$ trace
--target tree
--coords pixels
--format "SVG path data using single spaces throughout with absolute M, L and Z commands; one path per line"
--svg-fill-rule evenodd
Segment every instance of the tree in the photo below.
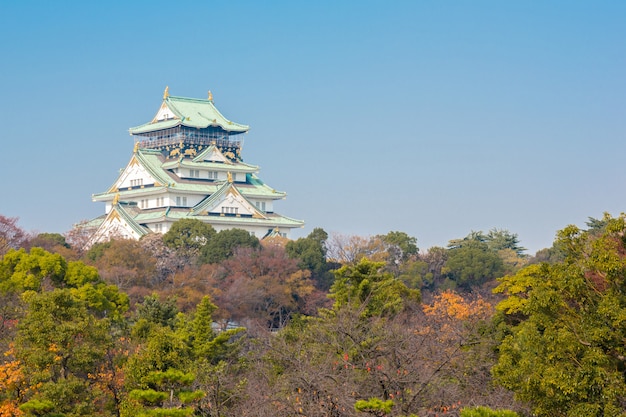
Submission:
M 215 333 L 212 328 L 212 315 L 217 308 L 208 297 L 203 297 L 193 313 L 187 314 L 179 313 L 174 320 L 159 324 L 157 320 L 153 321 L 151 326 L 145 327 L 146 319 L 137 320 L 132 332 L 136 347 L 124 366 L 128 395 L 124 403 L 131 414 L 186 416 L 190 415 L 223 416 L 223 407 L 233 400 L 232 393 L 241 382 L 237 377 L 239 358 L 238 342 L 236 338 L 244 329 L 234 329 Z M 232 371 L 232 376 L 225 376 L 225 371 Z
M 511 250 L 518 256 L 524 256 L 525 248 L 520 245 L 518 235 L 507 231 L 509 230 L 492 228 L 485 237 L 485 241 L 491 250 L 493 250 L 497 252 L 503 250 Z
M 449 279 L 461 288 L 468 289 L 475 286 L 479 286 L 504 274 L 504 265 L 501 258 L 493 251 L 489 249 L 488 244 L 477 239 L 473 240 L 468 240 L 459 245 L 455 244 L 453 248 L 449 250 L 448 257 L 443 271 Z
M 259 240 L 248 232 L 241 229 L 227 229 L 219 232 L 212 237 L 200 250 L 200 255 L 199 259 L 200 263 L 217 263 L 227 259 L 232 256 L 236 248 L 242 247 L 259 248 Z
M 212 226 L 196 219 L 182 219 L 175 222 L 170 229 L 163 236 L 163 241 L 165 245 L 175 250 L 189 262 L 196 258 L 200 253 L 201 248 L 207 244 L 217 234 Z
M 624 377 L 626 350 L 626 288 L 623 284 L 626 273 L 625 218 L 622 214 L 619 218 L 610 218 L 601 232 L 581 230 L 570 225 L 558 233 L 557 244 L 564 252 L 564 261 L 530 265 L 513 276 L 503 278 L 497 290 L 508 296 L 497 307 L 510 327 L 499 348 L 499 360 L 493 371 L 497 381 L 505 387 L 513 390 L 518 398 L 531 404 L 537 416 L 592 416 L 623 415 L 626 402 L 626 385 Z
M 447 261 L 449 252 L 444 247 L 430 247 L 427 252 L 419 255 L 419 259 L 427 264 L 425 275 L 422 278 L 423 285 L 431 289 L 439 287 L 444 279 L 444 274 L 442 271 Z
M 25 248 L 40 247 L 49 252 L 55 253 L 59 253 L 67 259 L 76 260 L 78 259 L 78 254 L 70 248 L 70 246 L 63 235 L 56 233 L 41 233 L 31 238 L 27 243 L 24 244 Z
M 492 335 L 484 332 L 484 327 L 491 314 L 492 307 L 481 299 L 469 300 L 452 293 L 436 297 L 433 304 L 388 316 L 362 317 L 366 304 L 344 304 L 330 311 L 323 311 L 320 316 L 296 319 L 280 332 L 265 339 L 257 339 L 250 356 L 251 368 L 259 371 L 248 375 L 248 394 L 241 408 L 257 410 L 255 415 L 289 416 L 304 415 L 313 417 L 332 416 L 357 416 L 362 412 L 395 417 L 414 415 L 457 415 L 462 405 L 477 404 L 499 407 L 501 402 L 511 403 L 511 397 L 504 394 L 502 388 L 490 389 L 489 368 L 493 360 Z M 486 387 L 477 393 L 476 386 Z
M 90 220 L 82 220 L 64 235 L 66 240 L 66 241 L 79 257 L 83 255 L 90 247 L 94 233 L 95 233 L 97 228 L 90 224 Z
M 307 312 L 307 303 L 310 296 L 314 291 L 309 272 L 301 270 L 297 267 L 297 261 L 288 257 L 283 249 L 279 247 L 257 249 L 241 248 L 235 251 L 235 255 L 222 263 L 223 273 L 223 279 L 218 283 L 219 291 L 216 295 L 216 302 L 230 313 L 230 318 L 237 321 L 247 320 L 251 326 L 256 322 L 263 328 L 281 328 L 286 324 L 293 314 Z
M 25 231 L 17 225 L 18 220 L 17 216 L 12 218 L 0 215 L 0 258 L 4 255 L 11 249 L 19 249 L 27 239 L 27 235 Z
M 107 316 L 116 321 L 120 321 L 122 314 L 128 309 L 128 297 L 119 291 L 116 286 L 108 285 L 101 280 L 96 269 L 81 262 L 75 261 L 67 262 L 61 255 L 49 253 L 42 249 L 35 247 L 28 253 L 22 249 L 18 251 L 10 251 L 0 262 L 0 294 L 10 297 L 10 294 L 20 294 L 26 291 L 42 292 L 55 288 L 67 288 L 75 298 L 83 301 L 91 313 L 101 317 Z
M 389 255 L 388 263 L 398 264 L 407 261 L 412 256 L 417 255 L 418 251 L 417 243 L 417 239 L 406 234 L 407 233 L 396 231 L 392 231 L 384 235 L 377 236 L 387 245 L 387 251 Z
M 494 410 L 487 407 L 475 407 L 471 408 L 465 408 L 461 410 L 460 417 L 519 417 L 519 414 L 513 411 L 509 410 Z
M 333 233 L 327 241 L 327 255 L 329 260 L 341 264 L 356 263 L 362 258 L 367 256 L 372 251 L 368 249 L 371 240 L 365 237 L 344 235 Z
M 365 305 L 363 313 L 364 317 L 383 315 L 394 315 L 403 310 L 408 300 L 419 301 L 420 297 L 419 290 L 409 288 L 401 281 L 395 278 L 389 273 L 380 271 L 385 266 L 384 262 L 374 262 L 363 257 L 356 265 L 345 265 L 335 272 L 335 281 L 330 290 L 329 296 L 334 300 L 334 310 L 346 304 Z
M 20 323 L 15 345 L 15 355 L 22 365 L 22 372 L 28 385 L 36 387 L 30 391 L 20 409 L 33 414 L 37 410 L 45 410 L 77 416 L 94 416 L 96 399 L 103 394 L 91 388 L 90 375 L 96 373 L 111 344 L 109 319 L 98 319 L 90 314 L 84 302 L 75 298 L 69 289 L 56 289 L 50 292 L 36 293 L 31 291 L 24 294 L 30 309 Z
M 144 236 L 139 241 L 141 248 L 155 260 L 156 273 L 151 282 L 155 285 L 161 286 L 169 280 L 170 280 L 173 274 L 183 269 L 185 265 L 184 260 L 177 256 L 176 251 L 166 245 L 163 241 L 163 235 L 156 233 L 152 233 Z
M 85 255 L 98 269 L 102 277 L 105 281 L 114 285 L 124 290 L 128 290 L 133 287 L 137 286 L 149 288 L 158 282 L 157 275 L 156 264 L 157 260 L 153 257 L 144 249 L 139 241 L 128 239 L 114 239 L 107 242 L 94 244 Z
M 337 265 L 327 262 L 326 257 L 326 242 L 328 235 L 322 228 L 316 228 L 305 238 L 300 238 L 294 241 L 289 241 L 285 247 L 286 253 L 292 258 L 300 260 L 297 267 L 311 271 L 311 278 L 318 289 L 326 291 L 331 287 L 334 276 L 330 271 Z
M 595 236 L 601 235 L 605 231 L 607 226 L 611 220 L 611 216 L 609 213 L 605 212 L 603 215 L 602 219 L 597 219 L 592 217 L 588 217 L 588 221 L 585 222 L 588 228 L 587 231 Z
M 129 394 L 130 399 L 140 402 L 146 410 L 146 415 L 151 416 L 157 416 L 186 417 L 193 415 L 193 408 L 188 406 L 202 398 L 205 394 L 201 391 L 193 391 L 189 389 L 195 378 L 192 373 L 186 373 L 176 369 L 171 368 L 166 371 L 155 371 L 151 372 L 147 375 L 143 379 L 148 388 L 146 389 L 134 389 Z
M 159 326 L 173 328 L 178 311 L 174 299 L 168 299 L 164 302 L 160 301 L 158 296 L 155 295 L 145 296 L 142 302 L 137 304 L 135 313 L 136 321 L 144 320 L 148 323 L 155 324 Z

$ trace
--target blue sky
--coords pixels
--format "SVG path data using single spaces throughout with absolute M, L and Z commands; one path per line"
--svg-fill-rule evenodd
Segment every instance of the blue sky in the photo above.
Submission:
M 126 130 L 151 119 L 158 108 L 166 85 L 172 95 L 204 98 L 211 89 L 218 108 L 231 120 L 250 125 L 243 151 L 245 161 L 261 167 L 260 177 L 271 186 L 289 194 L 275 209 L 307 223 L 296 238 L 320 226 L 330 233 L 367 236 L 399 230 L 417 238 L 421 250 L 467 235 L 471 230 L 509 229 L 531 253 L 551 245 L 556 231 L 571 223 L 584 227 L 587 218 L 626 211 L 626 138 L 626 1 L 361 1 L 269 2 L 229 1 L 131 2 L 27 1 L 0 1 L 0 107 L 3 186 L 0 214 L 20 217 L 19 225 L 30 231 L 65 233 L 74 223 L 103 214 L 104 205 L 91 202 L 91 194 L 107 190 L 132 155 L 133 141 Z

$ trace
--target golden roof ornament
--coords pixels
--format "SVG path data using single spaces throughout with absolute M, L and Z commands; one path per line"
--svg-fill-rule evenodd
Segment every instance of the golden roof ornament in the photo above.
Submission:
M 213 96 L 211 91 L 209 89 L 208 94 L 208 100 L 211 102 L 213 102 Z
M 134 146 L 133 153 L 137 153 L 139 148 L 139 142 L 137 141 Z
M 169 86 L 166 86 L 163 96 L 163 100 L 165 100 L 168 96 L 169 98 Z
M 119 193 L 116 193 L 112 202 L 113 205 L 117 205 L 119 202 Z
M 230 184 L 231 182 L 232 184 L 233 180 L 231 172 L 227 172 L 227 179 Z

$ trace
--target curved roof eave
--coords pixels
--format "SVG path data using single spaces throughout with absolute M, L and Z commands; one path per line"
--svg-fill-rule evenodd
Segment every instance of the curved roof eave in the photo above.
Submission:
M 172 96 L 167 96 L 163 103 L 178 117 L 171 119 L 152 122 L 128 129 L 131 134 L 138 134 L 170 128 L 180 125 L 195 128 L 219 127 L 227 132 L 236 133 L 243 133 L 249 131 L 249 126 L 233 122 L 225 118 L 214 105 L 212 100 L 197 99 Z

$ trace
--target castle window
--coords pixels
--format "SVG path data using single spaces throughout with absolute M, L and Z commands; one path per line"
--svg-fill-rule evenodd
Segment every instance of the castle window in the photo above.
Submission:
M 208 174 L 208 178 L 211 179 L 218 179 L 218 172 L 216 171 L 209 171 Z
M 187 197 L 183 197 L 177 196 L 176 199 L 176 205 L 179 206 L 186 206 L 187 204 Z
M 195 169 L 197 170 L 191 169 L 190 172 L 190 177 L 199 178 L 199 170 Z
M 238 207 L 230 207 L 222 206 L 222 210 L 221 208 L 222 214 L 238 214 Z

